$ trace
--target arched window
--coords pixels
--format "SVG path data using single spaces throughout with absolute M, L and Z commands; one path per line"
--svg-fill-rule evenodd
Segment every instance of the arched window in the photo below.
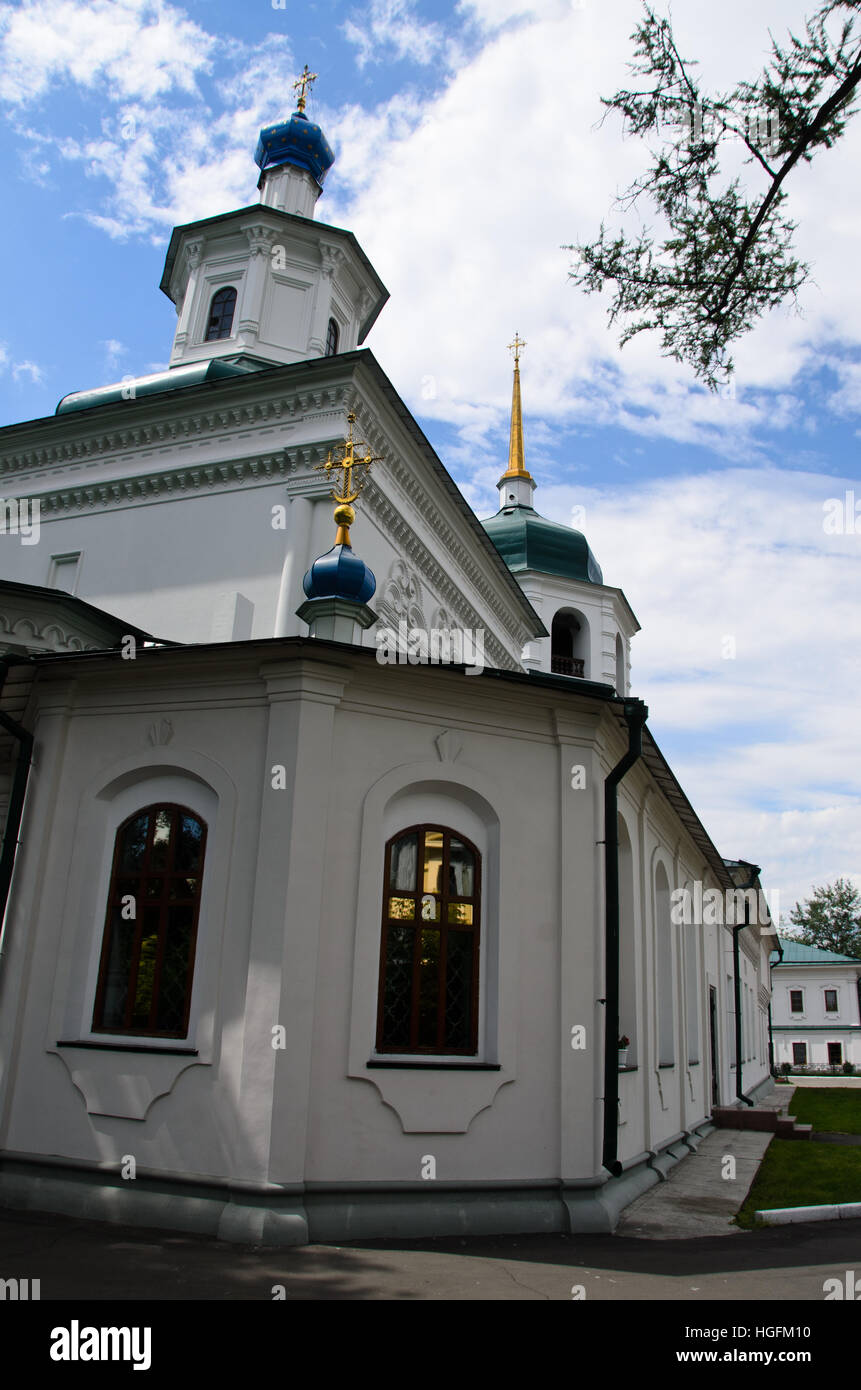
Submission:
M 464 836 L 438 825 L 414 826 L 390 840 L 386 848 L 377 1037 L 378 1052 L 474 1055 L 477 1051 L 480 905 L 480 854 Z
M 232 326 L 237 298 L 237 290 L 232 287 L 227 287 L 216 292 L 211 301 L 208 322 L 204 341 L 212 341 L 231 337 Z
M 581 613 L 569 609 L 561 609 L 554 615 L 551 628 L 551 673 L 582 678 L 589 676 L 588 663 L 588 623 Z
M 206 824 L 186 807 L 170 805 L 152 805 L 136 812 L 120 826 L 116 838 L 92 1031 L 185 1038 L 187 1031 L 206 835 Z
M 327 356 L 336 355 L 338 351 L 339 337 L 339 330 L 337 322 L 334 318 L 330 318 L 328 322 L 325 355 Z

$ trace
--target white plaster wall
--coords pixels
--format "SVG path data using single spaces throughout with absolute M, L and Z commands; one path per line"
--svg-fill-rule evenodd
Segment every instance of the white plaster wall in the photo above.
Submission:
M 587 1179 L 601 1172 L 603 1025 L 602 785 L 621 740 L 593 703 L 555 705 L 555 694 L 410 666 L 387 668 L 331 651 L 297 662 L 268 647 L 229 654 L 154 653 L 134 663 L 104 662 L 52 671 L 39 687 L 36 758 L 0 981 L 0 1055 L 15 1061 L 3 1076 L 0 1145 L 11 1150 L 119 1162 L 125 1153 L 160 1171 L 284 1182 L 418 1181 L 424 1156 L 436 1158 L 438 1179 Z M 498 1071 L 368 1070 L 375 1040 L 383 850 L 387 837 L 419 819 L 440 820 L 467 835 L 483 852 L 481 1060 Z M 195 807 L 211 826 L 189 1045 L 196 1057 L 73 1051 L 56 1044 L 91 1039 L 89 1023 L 113 830 L 129 811 L 165 795 Z M 695 874 L 684 834 L 641 765 L 625 781 L 624 812 L 631 833 L 638 904 L 634 926 L 641 1007 L 638 1071 L 622 1077 L 621 1158 L 658 1147 L 704 1119 L 710 1107 L 706 1041 L 697 1067 L 689 1066 L 684 1017 L 687 986 L 679 927 L 673 942 L 675 1063 L 658 1069 L 654 1004 L 654 865 L 665 863 L 671 887 Z M 723 953 L 715 929 L 697 944 L 698 999 Z M 586 769 L 586 788 L 573 790 L 569 770 L 577 762 Z M 272 787 L 272 768 L 289 768 L 286 790 Z M 571 1048 L 572 1027 L 586 1028 L 587 1047 Z M 272 1029 L 287 1029 L 287 1048 L 272 1049 Z

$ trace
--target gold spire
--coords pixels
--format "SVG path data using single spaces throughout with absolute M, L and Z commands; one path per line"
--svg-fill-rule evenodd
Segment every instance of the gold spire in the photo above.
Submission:
M 342 453 L 342 457 L 333 459 L 331 450 L 327 451 L 327 461 L 316 466 L 330 474 L 334 471 L 338 475 L 332 487 L 331 496 L 337 505 L 334 511 L 334 519 L 337 525 L 335 545 L 351 545 L 349 529 L 355 519 L 355 510 L 351 503 L 356 501 L 367 481 L 372 463 L 381 460 L 381 456 L 372 455 L 367 444 L 354 441 L 353 428 L 357 418 L 351 410 L 347 415 L 348 427 L 348 436 L 342 445 L 336 446 Z M 356 448 L 367 450 L 364 457 L 356 457 Z M 354 470 L 365 470 L 354 476 Z
M 501 478 L 524 478 L 530 482 L 534 482 L 525 467 L 519 363 L 521 350 L 527 345 L 516 332 L 514 341 L 508 345 L 514 356 L 514 372 L 508 468 Z
M 293 83 L 293 91 L 299 90 L 299 94 L 297 102 L 297 111 L 304 113 L 306 104 L 306 88 L 317 79 L 318 74 L 311 73 L 306 62 L 303 72 L 298 80 Z

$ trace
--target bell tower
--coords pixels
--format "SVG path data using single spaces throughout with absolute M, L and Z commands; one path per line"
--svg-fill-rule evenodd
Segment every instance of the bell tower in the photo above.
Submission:
M 306 67 L 295 84 L 297 107 L 289 119 L 261 130 L 254 158 L 259 168 L 260 203 L 173 229 L 160 287 L 176 305 L 178 320 L 169 365 L 172 369 L 216 359 L 251 368 L 352 351 L 363 343 L 389 295 L 352 233 L 314 221 L 315 208 L 335 157 L 319 125 L 309 121 L 305 110 L 309 86 L 317 76 Z

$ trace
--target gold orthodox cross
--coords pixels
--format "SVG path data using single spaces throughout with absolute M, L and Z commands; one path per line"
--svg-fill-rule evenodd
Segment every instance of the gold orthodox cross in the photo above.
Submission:
M 519 334 L 515 333 L 515 338 L 512 343 L 508 345 L 509 349 L 514 352 L 515 365 L 519 365 L 519 357 L 521 349 L 525 348 L 527 345 L 525 341 L 519 339 Z
M 341 458 L 333 458 L 330 449 L 325 463 L 318 464 L 317 468 L 336 475 L 331 494 L 336 503 L 342 505 L 350 505 L 358 498 L 367 479 L 371 465 L 375 462 L 381 461 L 381 456 L 372 455 L 367 444 L 355 441 L 353 437 L 353 427 L 356 421 L 355 413 L 350 411 L 347 417 L 348 425 L 348 435 L 344 443 L 335 448 L 343 454 Z M 357 456 L 357 451 L 362 449 L 366 451 L 363 457 Z M 355 474 L 354 470 L 364 469 L 364 473 Z
M 306 103 L 306 90 L 310 84 L 317 79 L 318 74 L 311 73 L 306 62 L 303 72 L 298 80 L 293 83 L 293 91 L 299 90 L 297 105 L 298 112 L 304 112 Z

